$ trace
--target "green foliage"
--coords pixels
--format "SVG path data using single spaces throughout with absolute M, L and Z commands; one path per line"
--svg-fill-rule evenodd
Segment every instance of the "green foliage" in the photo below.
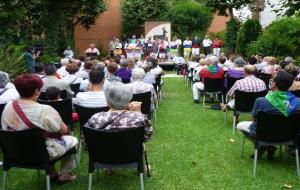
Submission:
M 167 5 L 166 0 L 122 0 L 121 6 L 122 14 L 122 33 L 127 35 L 134 34 L 142 34 L 144 30 L 144 23 L 145 21 L 162 20 L 162 19 L 164 15 L 167 11 Z
M 40 62 L 45 63 L 56 63 L 61 62 L 59 61 L 63 58 L 61 57 L 56 56 L 58 57 L 56 57 L 48 55 L 44 55 L 40 57 Z
M 23 50 L 24 46 L 16 45 L 14 45 L 0 44 L 0 71 L 3 71 L 9 74 L 10 78 L 14 78 L 19 74 L 23 73 L 26 71 L 26 67 L 24 59 L 24 55 Z
M 35 40 L 42 41 L 45 48 L 46 53 L 53 53 L 57 55 L 60 54 L 63 49 L 65 49 L 67 44 L 74 46 L 74 33 L 76 25 L 81 25 L 87 29 L 94 24 L 98 15 L 106 9 L 106 5 L 104 0 L 63 0 L 65 1 L 57 0 L 22 0 L 16 1 L 4 0 L 0 2 L 0 41 L 8 43 L 17 43 L 24 42 L 28 44 L 35 43 Z
M 296 57 L 299 56 L 300 48 L 300 17 L 288 17 L 274 22 L 268 27 L 267 27 L 263 34 L 259 37 L 257 41 L 250 44 L 248 54 L 249 56 L 254 55 L 260 53 L 260 54 L 278 56 L 292 56 Z
M 278 2 L 272 2 L 268 1 L 268 3 L 272 6 L 277 6 L 278 4 L 281 5 L 280 7 L 275 10 L 275 12 L 280 13 L 284 12 L 283 13 L 284 15 L 291 16 L 297 14 L 295 15 L 299 15 L 300 14 L 299 9 L 300 11 L 300 1 L 298 0 L 278 0 Z
M 240 24 L 238 20 L 234 19 L 231 19 L 227 24 L 226 28 L 225 37 L 225 42 L 227 46 L 228 50 L 227 54 L 228 53 L 235 53 L 235 51 L 237 40 L 237 36 L 240 28 Z
M 236 49 L 237 53 L 242 54 L 240 55 L 246 56 L 248 47 L 252 41 L 256 41 L 262 32 L 262 27 L 258 20 L 250 19 L 249 19 L 242 25 L 241 29 L 238 34 L 237 45 Z
M 168 17 L 172 24 L 172 29 L 175 34 L 177 33 L 180 38 L 184 38 L 187 36 L 196 36 L 194 35 L 202 36 L 205 34 L 212 21 L 213 15 L 211 11 L 207 8 L 201 4 L 192 0 L 190 1 L 183 0 L 178 2 L 173 6 L 169 12 Z
M 225 16 L 230 16 L 233 20 L 233 9 L 239 9 L 246 5 L 247 5 L 253 1 L 251 0 L 236 0 L 232 1 L 224 0 L 205 0 L 206 5 L 207 7 L 211 7 L 214 12 L 218 12 L 219 15 Z M 228 14 L 229 12 L 229 15 Z

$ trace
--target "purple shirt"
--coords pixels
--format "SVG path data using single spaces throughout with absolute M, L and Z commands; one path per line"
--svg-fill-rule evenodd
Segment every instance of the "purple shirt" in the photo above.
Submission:
M 119 68 L 116 73 L 115 75 L 121 78 L 123 83 L 129 83 L 132 75 L 132 71 L 130 69 L 124 68 Z
M 234 78 L 239 79 L 244 78 L 244 70 L 231 69 L 227 71 L 226 74 L 224 82 L 224 85 L 227 89 L 227 78 Z

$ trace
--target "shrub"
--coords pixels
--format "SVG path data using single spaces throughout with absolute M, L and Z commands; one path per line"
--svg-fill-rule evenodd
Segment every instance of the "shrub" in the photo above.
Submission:
M 212 21 L 213 15 L 211 11 L 207 8 L 198 2 L 182 0 L 178 2 L 171 9 L 169 12 L 168 17 L 172 24 L 172 28 L 173 32 L 179 36 L 180 38 L 184 38 L 187 36 L 204 36 L 206 32 Z
M 248 56 L 258 54 L 278 56 L 284 57 L 287 56 L 292 56 L 296 57 L 299 56 L 300 48 L 300 17 L 288 17 L 283 19 L 275 21 L 268 27 L 266 29 L 262 35 L 258 39 L 256 42 L 252 42 L 249 47 Z
M 23 73 L 26 71 L 26 67 L 24 59 L 24 51 L 23 53 L 24 46 L 16 45 L 14 45 L 0 44 L 0 71 L 3 71 L 9 74 L 10 78 L 13 79 L 18 75 Z
M 260 35 L 262 31 L 262 29 L 261 25 L 258 20 L 250 19 L 246 21 L 241 28 L 241 29 L 238 34 L 237 45 L 236 49 L 237 53 L 242 54 L 240 55 L 246 56 L 247 52 L 249 46 L 252 41 L 256 41 Z
M 235 19 L 232 19 L 228 22 L 227 23 L 225 35 L 225 42 L 228 49 L 228 52 L 226 53 L 235 53 L 235 51 L 237 40 L 237 35 L 239 31 L 240 25 L 239 21 Z

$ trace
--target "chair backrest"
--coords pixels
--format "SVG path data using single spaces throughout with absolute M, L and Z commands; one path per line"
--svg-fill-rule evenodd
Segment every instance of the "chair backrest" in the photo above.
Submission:
M 67 91 L 66 90 L 62 90 L 60 94 L 60 98 L 63 99 L 69 98 L 67 97 L 69 96 Z M 41 100 L 48 100 L 45 92 L 41 92 L 41 93 L 38 99 Z
M 52 101 L 38 100 L 39 103 L 51 106 L 52 107 L 57 111 L 66 125 L 72 125 L 72 100 L 71 98 L 67 98 L 59 101 Z
M 80 93 L 80 83 L 75 83 L 77 84 L 70 84 L 70 87 L 71 89 L 74 93 L 74 98 L 76 96 L 79 91 Z
M 150 114 L 151 102 L 151 91 L 147 92 L 138 94 L 134 94 L 132 100 L 133 101 L 143 102 L 142 103 L 141 108 L 141 112 L 144 114 Z
M 98 162 L 108 164 L 124 164 L 132 162 L 138 161 L 142 159 L 142 155 L 144 135 L 144 128 L 142 127 L 116 132 L 105 132 L 90 128 L 86 127 L 83 127 L 83 130 L 88 149 L 89 155 L 89 159 L 93 162 Z
M 282 142 L 290 140 L 295 140 L 296 137 L 299 131 L 300 123 L 300 113 L 295 113 L 291 115 L 288 117 L 286 117 L 282 114 L 278 114 L 262 112 L 259 112 L 257 118 L 256 140 L 266 141 L 273 142 Z
M 6 105 L 7 104 L 0 104 L 0 120 L 1 121 L 3 111 Z M 1 122 L 0 122 L 0 126 L 1 126 Z
M 261 73 L 258 75 L 258 78 L 264 81 L 266 85 L 266 86 L 269 90 L 270 79 L 271 81 L 272 75 L 273 74 L 269 74 Z
M 300 90 L 295 90 L 297 91 L 289 91 L 292 93 L 297 97 L 300 98 Z
M 81 126 L 85 125 L 90 118 L 95 114 L 101 112 L 105 112 L 109 110 L 109 107 L 103 107 L 91 108 L 85 107 L 75 104 L 74 103 L 74 107 L 79 117 L 80 124 Z
M 4 161 L 4 166 L 3 164 L 4 169 L 8 169 L 11 167 L 16 167 L 31 168 L 34 166 L 41 166 L 43 170 L 43 167 L 48 161 L 49 158 L 44 138 L 42 137 L 43 131 L 39 128 L 32 128 L 32 129 L 17 131 L 8 131 L 0 130 L 0 143 L 3 151 Z
M 219 92 L 223 91 L 224 87 L 224 78 L 219 79 L 215 79 L 205 78 L 204 81 L 204 91 L 209 92 Z
M 161 74 L 157 75 L 158 76 L 154 79 L 156 80 L 156 84 L 160 89 L 161 85 Z
M 226 86 L 227 90 L 230 90 L 237 80 L 243 79 L 244 78 L 239 78 L 227 77 L 227 82 Z
M 235 111 L 246 112 L 251 112 L 253 108 L 255 102 L 258 97 L 262 97 L 266 96 L 266 95 L 268 91 L 254 92 L 245 92 L 237 90 L 235 92 L 235 104 L 234 109 Z

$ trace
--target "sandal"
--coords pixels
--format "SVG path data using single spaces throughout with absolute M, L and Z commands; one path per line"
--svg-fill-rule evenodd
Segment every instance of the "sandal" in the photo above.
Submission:
M 58 177 L 57 181 L 59 184 L 63 184 L 64 183 L 73 181 L 77 179 L 77 175 L 76 175 L 69 173 L 64 173 L 66 174 L 62 174 Z

